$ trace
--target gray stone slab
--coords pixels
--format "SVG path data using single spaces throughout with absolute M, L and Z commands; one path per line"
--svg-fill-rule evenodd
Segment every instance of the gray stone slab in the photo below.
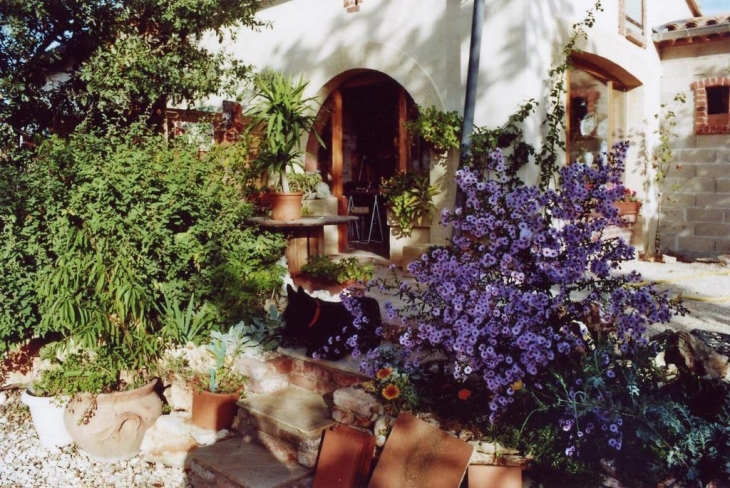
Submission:
M 250 395 L 245 399 L 238 402 L 239 406 L 247 410 L 251 416 L 261 421 L 272 423 L 282 430 L 302 438 L 311 438 L 320 437 L 322 430 L 333 424 L 329 407 L 321 395 L 295 386 L 291 386 L 273 393 Z
M 199 448 L 193 451 L 188 461 L 188 466 L 195 473 L 195 477 L 203 484 L 199 487 L 194 484 L 195 488 L 203 488 L 203 486 L 220 486 L 250 488 L 279 488 L 301 486 L 313 475 L 311 471 L 297 464 L 289 465 L 283 464 L 274 458 L 272 454 L 262 446 L 255 444 L 247 444 L 238 439 L 232 439 L 209 446 Z

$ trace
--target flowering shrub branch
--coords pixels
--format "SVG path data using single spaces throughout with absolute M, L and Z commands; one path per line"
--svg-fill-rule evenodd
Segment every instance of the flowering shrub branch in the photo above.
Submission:
M 594 166 L 574 163 L 559 170 L 560 186 L 551 190 L 527 185 L 508 173 L 500 150 L 492 151 L 483 174 L 470 168 L 457 171 L 456 179 L 466 196 L 465 207 L 442 211 L 442 223 L 462 230 L 451 246 L 433 248 L 409 265 L 417 285 L 379 283 L 380 287 L 396 286 L 404 306 L 398 309 L 386 304 L 389 320 L 398 319 L 404 327 L 398 341 L 405 358 L 438 352 L 446 359 L 447 369 L 457 382 L 475 376 L 481 379 L 488 393 L 489 419 L 494 422 L 512 401 L 517 382 L 528 386 L 555 361 L 585 348 L 580 327 L 597 307 L 611 326 L 619 348 L 626 354 L 644 342 L 647 324 L 669 321 L 674 305 L 652 286 L 631 286 L 639 281 L 637 274 L 613 274 L 621 262 L 633 258 L 634 250 L 621 239 L 600 239 L 606 226 L 621 223 L 614 204 L 625 193 L 621 181 L 627 144 L 618 144 L 606 159 L 599 159 Z

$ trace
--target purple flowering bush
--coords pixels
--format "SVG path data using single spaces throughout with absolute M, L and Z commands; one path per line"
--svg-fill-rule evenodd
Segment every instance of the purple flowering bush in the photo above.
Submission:
M 585 347 L 580 327 L 597 307 L 612 325 L 619 348 L 626 353 L 644 342 L 647 325 L 670 320 L 672 307 L 668 299 L 651 286 L 634 286 L 640 279 L 635 273 L 615 274 L 621 262 L 633 258 L 634 250 L 621 239 L 601 239 L 605 227 L 622 223 L 613 204 L 623 195 L 622 175 L 627 144 L 618 144 L 606 158 L 601 158 L 592 166 L 576 163 L 561 168 L 557 187 L 544 190 L 522 183 L 515 175 L 510 176 L 500 150 L 493 151 L 481 171 L 467 168 L 457 171 L 456 180 L 466 197 L 464 207 L 442 211 L 442 224 L 452 226 L 459 233 L 451 246 L 435 247 L 407 266 L 417 285 L 396 284 L 404 308 L 396 309 L 386 304 L 389 320 L 399 320 L 404 326 L 398 341 L 404 357 L 441 353 L 454 380 L 463 381 L 474 375 L 481 379 L 488 395 L 489 420 L 493 422 L 513 402 L 516 382 L 528 386 L 555 361 Z
M 649 325 L 668 322 L 673 314 L 684 313 L 684 308 L 652 285 L 643 284 L 635 272 L 619 273 L 621 263 L 634 257 L 634 249 L 621 238 L 603 238 L 606 228 L 623 223 L 614 204 L 625 194 L 622 178 L 628 144 L 622 143 L 590 165 L 574 163 L 560 169 L 554 186 L 543 188 L 523 183 L 499 150 L 490 150 L 481 167 L 460 169 L 455 177 L 465 196 L 463 206 L 442 211 L 442 223 L 457 230 L 450 245 L 433 247 L 408 266 L 413 283 L 400 280 L 394 269 L 393 279 L 369 284 L 397 294 L 400 305 L 385 303 L 387 321 L 401 325 L 387 349 L 370 352 L 362 363 L 365 372 L 374 376 L 379 368 L 392 367 L 415 375 L 420 408 L 458 419 L 468 427 L 517 446 L 533 457 L 536 464 L 557 475 L 557 482 L 610 472 L 615 464 L 636 480 L 664 480 L 671 476 L 695 479 L 700 471 L 685 454 L 703 451 L 701 440 L 688 445 L 688 434 L 702 424 L 730 450 L 730 429 L 722 430 L 718 417 L 701 418 L 686 404 L 697 378 L 684 374 L 679 384 L 653 364 L 661 347 L 647 338 Z

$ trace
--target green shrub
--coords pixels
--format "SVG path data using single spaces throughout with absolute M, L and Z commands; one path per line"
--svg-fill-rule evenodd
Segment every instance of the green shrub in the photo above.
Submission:
M 328 282 L 344 283 L 351 280 L 356 280 L 367 281 L 371 279 L 373 274 L 373 266 L 370 264 L 361 264 L 356 257 L 345 258 L 335 261 L 326 256 L 311 256 L 307 263 L 302 266 L 302 272 L 308 274 L 313 278 Z
M 215 157 L 197 158 L 197 148 L 183 145 L 167 145 L 159 136 L 134 128 L 107 135 L 77 132 L 68 139 L 51 138 L 22 171 L 3 168 L 4 181 L 15 181 L 17 199 L 13 205 L 1 202 L 3 240 L 0 253 L 12 256 L 14 283 L 1 282 L 0 294 L 11 299 L 0 307 L 0 337 L 19 338 L 35 333 L 59 332 L 89 348 L 104 344 L 119 352 L 134 368 L 159 351 L 165 340 L 175 340 L 174 334 L 161 335 L 171 305 L 188 304 L 194 293 L 198 307 L 206 307 L 209 318 L 198 332 L 204 336 L 213 323 L 231 323 L 263 314 L 263 297 L 280 283 L 280 270 L 276 263 L 283 251 L 283 237 L 260 233 L 245 225 L 245 219 L 252 215 L 252 206 L 242 198 L 243 170 L 225 164 L 225 150 L 216 151 Z M 13 286 L 23 291 L 15 296 Z

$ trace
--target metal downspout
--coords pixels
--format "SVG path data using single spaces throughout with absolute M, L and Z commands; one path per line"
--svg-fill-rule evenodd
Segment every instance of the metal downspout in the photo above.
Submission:
M 484 14 L 484 0 L 474 0 L 472 22 L 469 59 L 466 86 L 464 113 L 462 128 L 460 160 L 459 161 L 459 168 L 463 167 L 465 162 L 469 157 L 471 150 L 471 134 L 473 131 L 476 96 L 478 80 L 482 34 Z M 460 207 L 464 205 L 465 201 L 465 196 L 460 188 L 457 187 L 457 192 L 455 202 L 455 207 Z M 460 236 L 460 229 L 453 229 L 453 236 Z

